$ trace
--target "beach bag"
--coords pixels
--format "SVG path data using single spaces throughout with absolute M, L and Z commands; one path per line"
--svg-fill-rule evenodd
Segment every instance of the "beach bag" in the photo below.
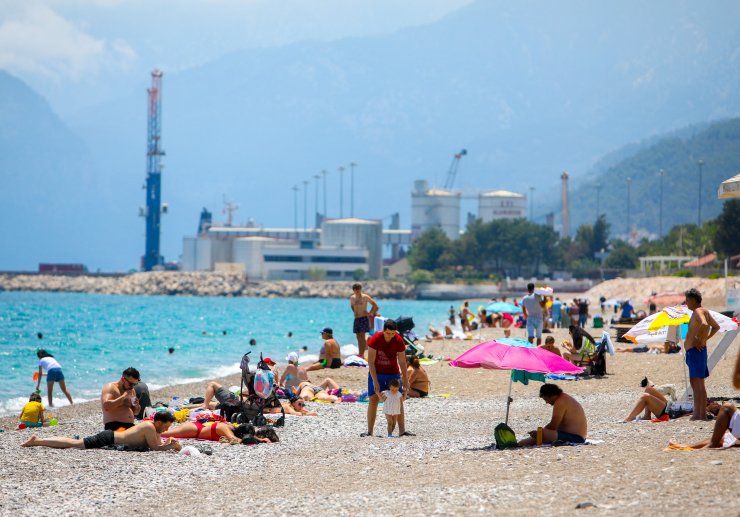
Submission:
M 273 393 L 274 375 L 271 370 L 266 370 L 258 369 L 254 376 L 254 391 L 260 398 L 266 399 Z
M 495 449 L 500 450 L 516 447 L 517 445 L 517 440 L 514 431 L 505 423 L 501 423 L 496 426 L 494 431 Z

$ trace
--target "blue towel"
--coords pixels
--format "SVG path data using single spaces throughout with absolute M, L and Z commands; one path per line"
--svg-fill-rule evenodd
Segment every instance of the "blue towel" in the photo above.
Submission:
M 548 374 L 544 377 L 549 380 L 578 380 L 578 377 L 574 375 L 560 374 Z

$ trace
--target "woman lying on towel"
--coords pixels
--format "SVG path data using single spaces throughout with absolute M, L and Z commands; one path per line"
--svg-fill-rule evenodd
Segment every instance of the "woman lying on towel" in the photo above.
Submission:
M 203 423 L 196 421 L 194 422 L 187 422 L 177 427 L 164 432 L 161 436 L 165 438 L 196 439 L 213 441 L 234 444 L 245 443 L 243 444 L 267 443 L 280 441 L 272 428 L 262 427 L 256 427 L 249 425 L 242 425 L 235 428 L 232 424 L 221 422 L 209 422 Z

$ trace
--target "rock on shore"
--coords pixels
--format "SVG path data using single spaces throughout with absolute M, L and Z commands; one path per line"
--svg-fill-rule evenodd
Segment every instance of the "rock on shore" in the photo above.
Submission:
M 213 272 L 215 273 L 177 272 L 142 272 L 117 277 L 85 275 L 73 276 L 56 275 L 4 274 L 0 275 L 0 291 L 39 291 L 137 295 L 227 296 L 262 297 L 275 298 L 282 297 L 307 298 L 341 298 L 349 296 L 351 282 L 285 281 L 249 282 L 244 274 Z M 365 290 L 377 298 L 394 299 L 415 297 L 415 291 L 413 286 L 401 282 L 385 281 L 363 282 Z

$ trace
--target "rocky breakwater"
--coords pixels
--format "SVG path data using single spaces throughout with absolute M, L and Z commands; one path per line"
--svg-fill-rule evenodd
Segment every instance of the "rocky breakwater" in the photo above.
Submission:
M 86 275 L 65 276 L 57 275 L 0 274 L 0 291 L 35 291 L 138 295 L 230 296 L 263 297 L 328 298 L 343 298 L 351 295 L 351 282 L 285 281 L 248 282 L 244 274 L 225 273 L 147 272 L 135 273 L 118 277 Z M 365 282 L 365 290 L 376 298 L 415 298 L 414 287 L 400 282 L 378 281 Z

